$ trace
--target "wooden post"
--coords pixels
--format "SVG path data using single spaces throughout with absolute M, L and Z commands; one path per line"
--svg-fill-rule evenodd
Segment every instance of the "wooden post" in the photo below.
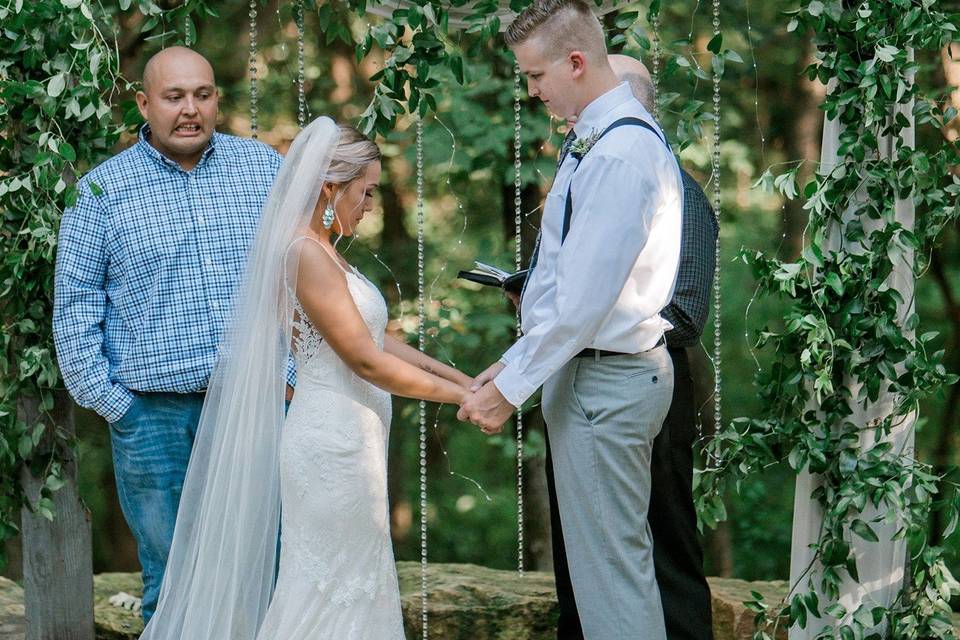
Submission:
M 51 521 L 25 507 L 22 511 L 23 578 L 27 629 L 26 640 L 94 640 L 92 549 L 90 514 L 79 496 L 75 460 L 65 460 L 63 466 L 64 486 L 53 494 L 55 518 Z M 75 432 L 73 402 L 64 390 L 56 391 L 52 417 L 55 425 L 71 434 Z M 32 505 L 36 504 L 44 478 L 35 478 L 26 468 L 21 476 L 21 483 Z M 20 402 L 21 416 L 33 424 L 39 414 L 37 399 L 29 398 Z

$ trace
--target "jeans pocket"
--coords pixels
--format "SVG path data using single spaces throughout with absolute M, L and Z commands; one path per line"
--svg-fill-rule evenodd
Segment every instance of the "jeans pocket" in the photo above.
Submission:
M 135 430 L 137 419 L 142 410 L 143 397 L 134 392 L 132 401 L 127 410 L 119 419 L 112 423 L 110 423 L 110 427 L 116 432 L 121 435 L 130 435 Z

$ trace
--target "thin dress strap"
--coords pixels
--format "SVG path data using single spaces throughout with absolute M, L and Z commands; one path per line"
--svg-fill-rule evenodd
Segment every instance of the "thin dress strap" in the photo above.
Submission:
M 307 235 L 300 235 L 289 244 L 286 251 L 289 252 L 298 241 L 302 239 L 306 239 L 311 241 L 318 245 L 334 262 L 338 268 L 346 274 L 352 272 L 356 275 L 355 271 L 352 266 L 350 267 L 351 271 L 346 270 L 336 256 L 327 249 L 325 245 L 315 238 Z M 285 252 L 284 261 L 288 258 Z

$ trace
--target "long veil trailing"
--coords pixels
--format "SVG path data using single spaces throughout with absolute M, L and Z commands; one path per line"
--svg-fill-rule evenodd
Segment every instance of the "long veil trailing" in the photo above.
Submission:
M 331 119 L 322 116 L 297 135 L 284 160 L 265 205 L 217 362 L 212 372 L 181 497 L 174 536 L 161 589 L 158 607 L 140 639 L 150 640 L 253 640 L 267 610 L 274 582 L 280 512 L 278 448 L 284 415 L 285 373 L 290 344 L 295 268 L 291 268 L 288 254 L 297 230 L 308 222 L 317 203 L 322 183 L 339 140 L 338 127 Z

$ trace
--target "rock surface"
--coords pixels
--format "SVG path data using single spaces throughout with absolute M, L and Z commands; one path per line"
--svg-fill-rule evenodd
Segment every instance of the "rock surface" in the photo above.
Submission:
M 21 587 L 14 582 L 4 577 L 0 577 L 0 639 L 19 640 L 24 637 L 26 630 L 24 616 L 23 593 Z
M 429 636 L 446 640 L 553 640 L 558 613 L 552 575 L 541 572 L 529 572 L 521 579 L 515 572 L 495 570 L 474 565 L 454 564 L 431 564 L 427 575 Z M 764 595 L 768 603 L 777 603 L 786 591 L 786 582 L 749 582 L 733 579 L 709 578 L 712 592 L 715 640 L 750 640 L 754 616 L 742 604 L 754 590 Z M 135 640 L 142 629 L 140 615 L 110 605 L 107 598 L 120 591 L 141 595 L 140 574 L 106 573 L 95 576 L 94 594 L 97 640 Z M 0 576 L 0 640 L 23 640 L 25 635 L 23 590 L 15 583 Z M 404 618 L 408 638 L 412 640 L 421 636 L 420 567 L 418 563 L 400 562 L 398 568 Z M 786 630 L 779 630 L 777 638 L 786 638 Z M 960 620 L 955 616 L 955 628 Z

